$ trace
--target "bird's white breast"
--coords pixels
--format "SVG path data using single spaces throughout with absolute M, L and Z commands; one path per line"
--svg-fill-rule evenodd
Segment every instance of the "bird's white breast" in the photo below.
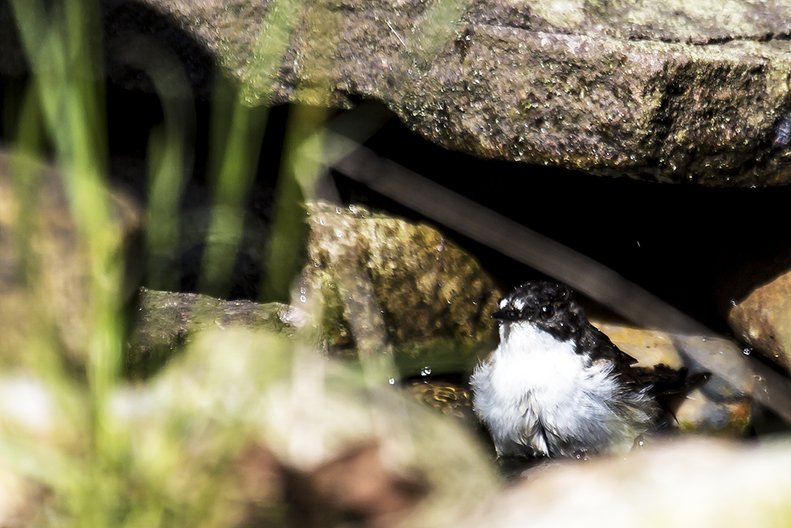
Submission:
M 492 359 L 491 380 L 493 387 L 499 398 L 507 400 L 521 400 L 528 391 L 541 407 L 553 408 L 566 402 L 579 390 L 579 384 L 587 366 L 585 358 L 576 353 L 574 341 L 562 341 L 526 322 L 515 322 L 501 325 L 501 343 Z
M 559 340 L 525 320 L 501 324 L 501 342 L 489 360 L 478 365 L 471 379 L 475 411 L 490 430 L 499 454 L 550 454 L 554 452 L 569 454 L 568 450 L 608 450 L 612 443 L 629 444 L 636 435 L 631 418 L 619 415 L 613 410 L 623 397 L 622 389 L 610 373 L 613 366 L 610 362 L 592 362 L 588 355 L 577 353 L 574 340 Z M 641 393 L 632 393 L 638 400 L 644 397 Z

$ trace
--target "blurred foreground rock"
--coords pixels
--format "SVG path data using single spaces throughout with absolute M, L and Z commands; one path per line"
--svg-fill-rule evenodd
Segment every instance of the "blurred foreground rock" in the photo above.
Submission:
M 791 516 L 791 441 L 787 438 L 760 444 L 747 445 L 700 438 L 687 438 L 663 444 L 651 445 L 626 457 L 559 463 L 539 472 L 528 473 L 528 479 L 499 496 L 487 506 L 487 514 L 465 520 L 461 527 L 503 527 L 528 526 L 532 528 L 567 526 L 603 527 L 612 528 L 643 526 L 682 527 L 690 526 L 703 527 L 783 526 Z
M 322 357 L 315 351 L 265 331 L 237 329 L 199 333 L 186 350 L 147 384 L 122 388 L 113 396 L 111 410 L 118 427 L 131 437 L 132 460 L 142 464 L 157 457 L 149 445 L 176 454 L 158 487 L 179 500 L 210 500 L 213 508 L 229 525 L 306 526 L 337 526 L 352 517 L 363 526 L 448 526 L 477 511 L 480 498 L 490 496 L 499 488 L 493 469 L 472 436 L 453 422 L 410 402 L 391 386 L 367 387 L 359 375 L 337 361 Z M 143 466 L 138 469 L 146 476 L 151 469 Z M 223 493 L 208 491 L 221 486 Z
M 321 528 L 347 525 L 350 518 L 360 527 L 421 526 L 450 526 L 477 511 L 500 488 L 494 469 L 473 436 L 452 421 L 413 403 L 392 386 L 368 386 L 360 373 L 295 339 L 287 339 L 270 331 L 235 328 L 196 332 L 182 353 L 145 382 L 118 383 L 103 403 L 104 412 L 96 417 L 86 387 L 65 382 L 67 374 L 53 369 L 40 378 L 0 378 L 0 525 L 9 527 L 45 524 L 110 526 L 115 522 L 167 517 L 175 526 L 210 526 L 255 526 Z
M 735 333 L 742 339 L 757 349 L 761 354 L 787 369 L 791 370 L 791 272 L 782 274 L 766 284 L 759 286 L 731 308 L 728 315 L 728 323 Z
M 85 247 L 81 245 L 63 188 L 62 176 L 54 167 L 0 150 L 0 337 L 0 361 L 6 365 L 22 363 L 29 336 L 34 335 L 63 344 L 69 359 L 78 370 L 84 365 L 84 351 L 87 347 L 87 321 L 91 320 L 90 278 L 88 257 Z M 137 205 L 122 192 L 114 190 L 107 194 L 115 225 L 110 228 L 117 230 L 117 245 L 119 264 L 124 262 L 124 251 L 131 257 L 140 253 L 135 249 L 141 240 L 141 213 Z M 139 265 L 129 265 L 131 271 L 139 270 Z M 41 334 L 42 328 L 47 328 L 50 334 Z

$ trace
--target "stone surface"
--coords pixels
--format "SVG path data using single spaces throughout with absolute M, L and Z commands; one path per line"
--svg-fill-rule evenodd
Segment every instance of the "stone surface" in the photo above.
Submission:
M 616 528 L 639 526 L 679 527 L 684 526 L 714 527 L 782 525 L 791 517 L 787 491 L 791 485 L 791 447 L 787 440 L 751 446 L 699 438 L 688 438 L 661 445 L 649 446 L 625 458 L 597 459 L 584 462 L 568 461 L 544 471 L 529 474 L 526 480 L 496 497 L 487 507 L 487 514 L 469 518 L 461 527 L 483 526 L 498 527 L 528 526 L 535 527 L 575 526 Z
M 786 368 L 791 370 L 791 271 L 777 277 L 768 283 L 757 287 L 742 300 L 735 304 L 728 313 L 728 323 L 735 334 L 754 347 L 761 354 Z
M 87 322 L 91 316 L 88 255 L 80 245 L 68 203 L 65 197 L 60 173 L 51 166 L 0 150 L 0 336 L 0 364 L 21 364 L 35 336 L 62 344 L 69 361 L 79 370 L 84 364 L 87 334 Z M 132 262 L 139 254 L 142 215 L 136 203 L 120 191 L 108 191 L 118 238 L 118 251 L 127 251 L 130 282 L 135 282 L 134 272 L 141 268 Z M 119 257 L 119 266 L 125 262 Z M 46 327 L 49 333 L 41 331 Z
M 436 380 L 415 380 L 405 386 L 404 390 L 418 401 L 429 406 L 442 413 L 463 420 L 469 427 L 474 428 L 478 427 L 478 421 L 472 410 L 471 393 L 465 384 L 458 384 Z
M 496 338 L 495 326 L 490 317 L 501 294 L 476 260 L 432 227 L 372 213 L 360 207 L 339 208 L 319 203 L 309 207 L 310 232 L 307 247 L 307 258 L 294 303 L 309 305 L 314 297 L 322 300 L 324 333 L 331 351 L 337 354 L 367 355 L 392 347 L 395 361 L 402 375 L 417 375 L 427 367 L 436 375 L 445 371 L 457 372 L 469 369 L 476 356 L 492 347 Z
M 323 357 L 317 349 L 301 348 L 296 340 L 283 338 L 267 331 L 236 328 L 225 331 L 209 330 L 196 336 L 179 357 L 173 359 L 157 376 L 145 382 L 118 388 L 109 405 L 119 433 L 129 436 L 128 449 L 135 476 L 157 477 L 152 495 L 182 505 L 175 514 L 210 505 L 219 525 L 238 526 L 227 519 L 229 514 L 249 519 L 250 513 L 279 515 L 256 520 L 268 526 L 325 526 L 306 522 L 283 523 L 283 513 L 295 508 L 331 518 L 336 507 L 367 501 L 354 483 L 368 482 L 368 496 L 379 496 L 383 501 L 370 514 L 381 513 L 386 497 L 393 498 L 377 477 L 377 473 L 395 485 L 404 479 L 418 484 L 420 503 L 410 505 L 405 526 L 452 526 L 472 510 L 469 502 L 491 496 L 498 489 L 493 468 L 473 436 L 454 422 L 416 404 L 392 386 L 366 386 L 359 372 L 352 372 L 345 363 Z M 371 469 L 348 479 L 361 469 L 354 459 Z M 344 461 L 345 472 L 328 471 Z M 347 490 L 347 497 L 338 497 L 331 490 Z
M 129 32 L 151 35 L 179 54 L 194 85 L 205 94 L 212 61 L 242 83 L 251 101 L 298 102 L 349 107 L 361 98 L 383 101 L 407 125 L 436 144 L 484 157 L 566 167 L 595 173 L 715 186 L 788 184 L 791 180 L 791 151 L 788 147 L 789 73 L 788 39 L 791 32 L 791 3 L 786 0 L 765 4 L 742 0 L 722 0 L 703 9 L 691 2 L 642 0 L 634 3 L 530 2 L 504 0 L 461 3 L 409 0 L 396 2 L 351 0 L 314 0 L 305 2 L 292 36 L 260 24 L 273 14 L 268 0 L 223 1 L 147 0 L 142 3 L 108 0 L 106 20 L 108 48 L 128 50 Z M 147 84 L 146 78 L 110 53 L 110 74 L 128 86 Z M 283 39 L 285 52 L 276 66 L 262 65 L 267 52 L 278 48 L 277 35 Z M 287 20 L 293 5 L 283 4 L 275 14 L 279 20 Z M 267 39 L 261 50 L 256 42 L 259 35 Z
M 290 307 L 276 303 L 262 304 L 249 301 L 227 301 L 198 294 L 157 291 L 141 288 L 135 326 L 126 360 L 126 368 L 132 376 L 142 376 L 152 373 L 188 342 L 191 334 L 211 328 L 235 328 L 265 329 L 285 335 L 292 335 L 296 326 L 293 322 L 293 311 Z

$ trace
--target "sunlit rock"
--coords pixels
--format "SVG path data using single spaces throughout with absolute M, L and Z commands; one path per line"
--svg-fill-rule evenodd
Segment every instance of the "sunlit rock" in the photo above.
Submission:
M 791 369 L 791 271 L 780 275 L 773 280 L 756 288 L 743 299 L 732 307 L 728 315 L 728 323 L 737 335 L 765 356 L 788 369 Z
M 791 31 L 791 4 L 785 0 L 760 6 L 745 0 L 722 1 L 702 9 L 691 2 L 647 2 L 619 3 L 479 1 L 461 2 L 418 1 L 390 2 L 351 0 L 340 3 L 317 0 L 301 3 L 293 34 L 288 35 L 289 12 L 277 12 L 278 28 L 267 26 L 273 3 L 263 0 L 229 3 L 225 1 L 148 0 L 134 3 L 115 0 L 105 10 L 108 48 L 124 52 L 110 53 L 110 77 L 130 88 L 149 83 L 124 59 L 135 52 L 128 35 L 138 33 L 154 37 L 168 53 L 178 53 L 198 93 L 209 94 L 212 64 L 217 63 L 244 87 L 251 104 L 295 102 L 349 108 L 361 99 L 378 100 L 391 108 L 407 126 L 438 145 L 482 157 L 566 167 L 601 174 L 715 186 L 788 184 L 791 179 L 787 130 L 789 65 L 784 37 Z M 17 57 L 10 45 L 5 57 Z M 274 51 L 275 64 L 264 61 Z
M 344 208 L 323 204 L 309 206 L 310 233 L 307 248 L 307 260 L 294 297 L 295 305 L 308 304 L 318 295 L 323 311 L 323 329 L 331 351 L 337 354 L 372 354 L 391 346 L 402 375 L 417 375 L 428 366 L 435 375 L 448 370 L 456 372 L 469 368 L 477 355 L 491 346 L 496 338 L 495 325 L 490 316 L 500 295 L 491 279 L 474 258 L 432 227 L 370 212 L 359 206 Z
M 698 438 L 686 438 L 637 450 L 626 457 L 593 459 L 582 462 L 573 460 L 557 464 L 545 471 L 530 473 L 525 481 L 500 495 L 488 505 L 486 514 L 468 519 L 462 526 L 512 527 L 517 526 L 543 527 L 578 526 L 615 528 L 641 526 L 685 527 L 762 526 L 784 523 L 791 515 L 787 490 L 791 488 L 791 446 L 787 437 L 760 444 L 748 445 Z

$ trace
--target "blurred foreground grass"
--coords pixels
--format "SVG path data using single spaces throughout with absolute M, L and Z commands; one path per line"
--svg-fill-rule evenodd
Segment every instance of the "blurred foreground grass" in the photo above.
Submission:
M 14 208 L 3 221 L 12 227 L 16 271 L 22 287 L 26 321 L 16 356 L 23 359 L 0 375 L 0 491 L 6 499 L 4 524 L 34 526 L 317 526 L 395 520 L 427 494 L 433 498 L 412 515 L 419 525 L 446 524 L 450 504 L 473 504 L 495 486 L 491 471 L 466 433 L 404 400 L 396 391 L 369 381 L 383 379 L 378 361 L 351 367 L 322 358 L 312 323 L 290 341 L 270 332 L 216 331 L 198 335 L 186 351 L 151 380 L 133 385 L 120 378 L 126 345 L 124 239 L 119 211 L 108 190 L 108 162 L 98 1 L 10 1 L 33 72 L 23 98 L 5 105 L 20 104 L 11 171 Z M 220 296 L 226 290 L 242 228 L 244 198 L 254 176 L 267 115 L 265 96 L 256 108 L 247 107 L 243 93 L 229 85 L 218 87 L 211 137 L 214 204 L 202 269 L 202 289 Z M 165 59 L 146 68 L 162 102 L 165 122 L 152 134 L 149 149 L 149 197 L 146 233 L 148 280 L 165 288 L 174 279 L 162 271 L 162 263 L 172 258 L 179 235 L 179 199 L 191 163 L 190 110 L 186 82 L 166 73 L 175 66 Z M 304 234 L 304 201 L 311 197 L 321 155 L 300 156 L 299 145 L 319 150 L 324 111 L 298 110 L 289 135 L 268 259 L 266 300 L 287 301 Z M 40 249 L 34 245 L 42 236 L 40 193 L 45 170 L 28 157 L 46 157 L 44 146 L 50 147 L 70 215 L 68 238 L 80 268 L 76 291 L 64 290 L 65 299 L 49 298 Z M 292 0 L 273 10 L 259 49 L 260 70 L 270 78 L 299 14 L 299 2 Z M 49 308 L 54 305 L 72 311 L 81 328 L 74 340 L 65 339 Z M 355 492 L 361 486 L 378 490 L 371 498 Z M 67 361 L 67 347 L 78 356 Z M 465 471 L 463 480 L 451 468 Z

